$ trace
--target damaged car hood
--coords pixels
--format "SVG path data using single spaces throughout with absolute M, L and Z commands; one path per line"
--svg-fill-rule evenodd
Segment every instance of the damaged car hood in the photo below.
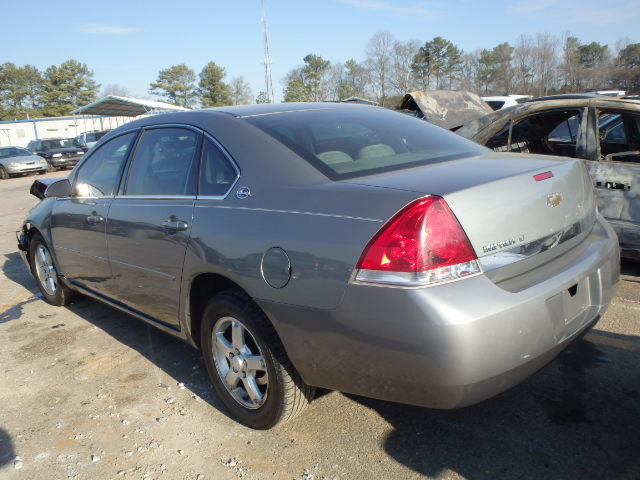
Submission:
M 416 116 L 438 126 L 451 130 L 467 124 L 492 112 L 492 108 L 476 94 L 466 91 L 433 90 L 431 91 L 417 91 L 406 94 L 401 101 L 399 109 L 408 113 L 412 113 Z

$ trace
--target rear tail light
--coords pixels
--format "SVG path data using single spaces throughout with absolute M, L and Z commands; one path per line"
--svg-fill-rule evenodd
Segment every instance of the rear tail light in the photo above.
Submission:
M 457 219 L 443 198 L 436 196 L 428 196 L 412 202 L 395 215 L 372 239 L 366 247 L 357 265 L 356 281 L 407 286 L 421 286 L 448 281 L 479 273 L 480 269 L 475 252 Z

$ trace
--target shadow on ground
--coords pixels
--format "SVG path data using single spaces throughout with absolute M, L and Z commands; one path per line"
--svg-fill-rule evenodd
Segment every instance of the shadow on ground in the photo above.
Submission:
M 15 453 L 13 443 L 8 433 L 2 428 L 0 428 L 0 469 L 11 462 L 15 457 Z
M 420 474 L 439 478 L 452 472 L 470 480 L 521 479 L 615 479 L 640 480 L 640 337 L 598 331 L 597 327 L 584 338 L 575 342 L 553 362 L 532 377 L 504 394 L 475 406 L 453 411 L 439 411 L 385 402 L 349 395 L 352 399 L 377 412 L 391 425 L 392 429 L 381 441 L 382 448 L 391 458 Z M 226 416 L 226 411 L 211 389 L 200 353 L 181 341 L 146 324 L 93 300 L 82 299 L 67 308 L 110 335 L 119 342 L 139 352 L 178 382 L 182 383 Z M 331 422 L 327 417 L 318 428 L 329 428 Z
M 31 275 L 19 252 L 14 252 L 9 254 L 5 254 L 5 260 L 2 266 L 2 271 L 5 277 L 22 286 L 34 292 L 37 288 L 35 281 Z
M 190 390 L 225 415 L 229 416 L 222 404 L 213 392 L 200 352 L 184 342 L 145 323 L 99 302 L 85 297 L 81 297 L 78 301 L 66 307 L 73 312 L 110 335 L 116 340 L 138 352 L 174 379 L 176 383 L 182 382 Z
M 469 480 L 522 479 L 621 479 L 640 480 L 640 337 L 614 334 L 594 330 L 589 337 L 597 341 L 599 336 L 614 337 L 623 348 L 581 340 L 575 342 L 553 362 L 520 385 L 495 398 L 474 406 L 458 410 L 439 411 L 401 405 L 352 396 L 357 401 L 375 410 L 393 426 L 393 430 L 383 441 L 385 451 L 398 462 L 421 474 L 435 477 L 454 472 Z

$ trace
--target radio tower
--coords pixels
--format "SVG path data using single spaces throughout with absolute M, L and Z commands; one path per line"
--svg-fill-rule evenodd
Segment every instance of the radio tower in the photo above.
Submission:
M 272 81 L 271 67 L 272 61 L 269 50 L 268 32 L 266 12 L 265 1 L 266 0 L 262 0 L 261 4 L 262 6 L 262 16 L 261 21 L 263 25 L 264 29 L 264 53 L 265 77 L 266 93 L 271 103 L 275 103 L 274 93 Z

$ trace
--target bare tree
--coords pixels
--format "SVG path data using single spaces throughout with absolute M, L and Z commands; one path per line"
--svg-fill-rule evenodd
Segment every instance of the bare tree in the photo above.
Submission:
M 540 96 L 548 95 L 556 86 L 557 72 L 557 42 L 549 33 L 537 33 L 536 38 L 534 51 L 535 93 Z
M 231 92 L 232 100 L 234 105 L 243 105 L 250 104 L 253 98 L 253 94 L 250 86 L 248 82 L 246 82 L 242 76 L 238 76 L 233 78 L 230 83 Z
M 533 94 L 533 81 L 535 73 L 534 64 L 534 48 L 531 36 L 521 35 L 518 40 L 513 52 L 513 66 L 515 73 L 515 90 L 521 94 Z
M 476 51 L 463 54 L 458 87 L 463 90 L 466 90 L 477 93 L 481 93 L 481 87 L 478 74 L 479 64 L 480 50 L 474 50 Z
M 102 95 L 107 96 L 111 95 L 116 96 L 126 97 L 131 96 L 129 92 L 126 88 L 116 84 L 108 84 L 104 87 Z
M 367 59 L 365 63 L 370 73 L 370 78 L 371 86 L 381 106 L 385 106 L 385 102 L 390 89 L 390 79 L 392 75 L 393 66 L 393 46 L 395 39 L 388 31 L 379 31 L 372 37 L 367 45 L 366 50 Z
M 413 63 L 414 58 L 420 47 L 420 42 L 414 40 L 410 40 L 405 42 L 395 41 L 391 51 L 392 56 L 391 69 L 391 73 L 389 83 L 394 92 L 399 95 L 403 95 L 415 89 L 416 86 L 411 67 Z

